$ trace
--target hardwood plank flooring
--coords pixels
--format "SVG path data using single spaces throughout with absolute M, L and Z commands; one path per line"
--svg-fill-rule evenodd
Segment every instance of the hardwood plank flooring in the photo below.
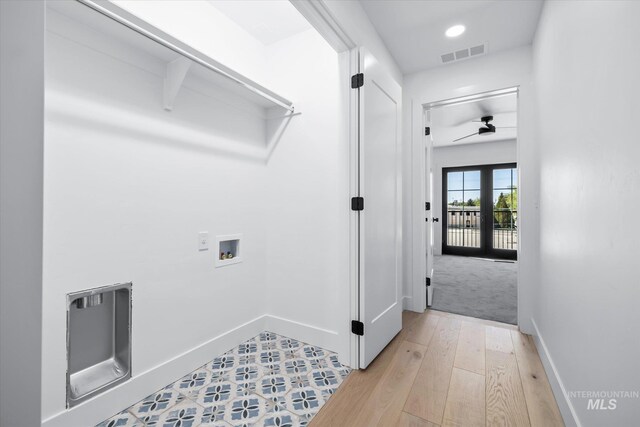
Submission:
M 436 424 L 434 424 L 418 417 L 409 414 L 405 412 L 401 412 L 398 420 L 396 424 L 395 423 L 396 427 L 440 427 Z
M 404 408 L 405 412 L 415 415 L 434 423 L 441 424 L 452 372 L 461 322 L 456 319 L 444 318 L 439 321 L 422 364 L 416 378 Z
M 412 342 L 427 346 L 432 338 L 438 324 L 438 323 L 442 317 L 429 313 L 426 314 L 415 320 L 407 329 L 405 339 Z
M 422 314 L 405 311 L 403 315 L 403 329 L 387 346 L 365 370 L 353 371 L 343 383 L 335 394 L 323 407 L 319 413 L 312 419 L 311 426 L 343 426 L 350 425 L 350 420 L 361 411 L 375 387 L 384 374 L 400 345 L 403 341 L 408 329 Z
M 562 426 L 559 410 L 555 402 L 552 391 L 545 372 L 536 350 L 535 345 L 531 336 L 523 334 L 517 331 L 511 331 L 513 342 L 521 380 L 532 426 L 538 426 L 542 425 L 551 427 Z
M 564 426 L 563 422 L 545 373 L 531 337 L 520 333 L 513 326 L 441 312 L 429 310 L 422 314 L 403 312 L 403 329 L 366 370 L 353 371 L 311 422 L 310 427 L 339 426 L 379 426 L 428 427 L 451 426 Z
M 530 426 L 528 412 L 522 387 L 515 354 L 486 349 L 486 426 Z
M 454 367 L 467 370 L 481 375 L 485 375 L 485 327 L 479 324 L 463 321 L 462 324 L 454 363 Z
M 385 373 L 376 386 L 363 408 L 350 423 L 351 426 L 360 426 L 365 427 L 378 425 L 383 426 L 393 425 L 402 409 L 409 393 L 415 377 L 425 356 L 426 347 L 419 344 L 403 341 L 389 365 Z
M 510 331 L 505 329 L 493 326 L 488 326 L 486 329 L 486 347 L 487 351 L 498 351 L 508 353 L 512 353 L 514 350 L 511 336 Z
M 485 426 L 485 376 L 454 367 L 452 374 L 451 381 L 444 414 L 442 426 L 451 426 L 470 427 Z

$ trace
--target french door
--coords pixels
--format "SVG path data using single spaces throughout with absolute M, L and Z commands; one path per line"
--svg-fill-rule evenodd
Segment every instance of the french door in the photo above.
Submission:
M 449 254 L 517 260 L 518 234 L 517 230 L 518 202 L 518 173 L 516 164 L 495 164 L 488 165 L 448 168 L 443 168 L 443 190 L 442 194 L 443 208 L 442 253 Z

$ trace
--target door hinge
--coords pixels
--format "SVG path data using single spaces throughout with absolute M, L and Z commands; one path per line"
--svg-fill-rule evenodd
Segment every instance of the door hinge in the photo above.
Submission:
M 431 284 L 431 280 L 428 276 L 426 279 L 426 286 L 430 286 Z
M 430 135 L 430 127 L 425 127 L 425 134 L 426 136 Z
M 361 322 L 356 320 L 352 320 L 351 325 L 351 329 L 352 333 L 356 335 L 363 336 L 364 334 L 364 324 Z
M 362 197 L 352 197 L 351 202 L 351 209 L 354 211 L 362 211 L 364 208 L 364 198 Z
M 360 73 L 353 75 L 351 79 L 351 88 L 355 89 L 358 88 L 362 87 L 364 84 L 364 75 L 363 73 Z

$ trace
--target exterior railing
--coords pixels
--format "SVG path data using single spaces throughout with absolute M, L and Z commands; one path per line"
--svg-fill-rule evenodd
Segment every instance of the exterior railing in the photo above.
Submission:
M 482 218 L 479 208 L 474 206 L 466 207 L 454 208 L 449 207 L 447 214 L 447 232 L 446 241 L 448 246 L 471 247 L 479 248 L 481 244 Z M 498 249 L 517 250 L 517 211 L 508 209 L 495 209 L 493 216 L 493 248 Z

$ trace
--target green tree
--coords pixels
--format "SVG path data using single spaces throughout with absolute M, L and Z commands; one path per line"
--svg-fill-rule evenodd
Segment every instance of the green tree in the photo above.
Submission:
M 480 206 L 480 198 L 476 198 L 476 199 L 469 198 L 465 204 L 464 202 L 464 206 L 471 206 L 469 207 L 476 206 Z
M 506 196 L 506 201 L 509 208 L 513 211 L 517 211 L 518 209 L 518 189 L 519 188 L 515 187 L 511 190 L 511 194 Z
M 502 228 L 507 228 L 511 227 L 512 214 L 510 208 L 508 204 L 509 197 L 504 195 L 504 193 L 500 193 L 494 207 L 494 224 Z

